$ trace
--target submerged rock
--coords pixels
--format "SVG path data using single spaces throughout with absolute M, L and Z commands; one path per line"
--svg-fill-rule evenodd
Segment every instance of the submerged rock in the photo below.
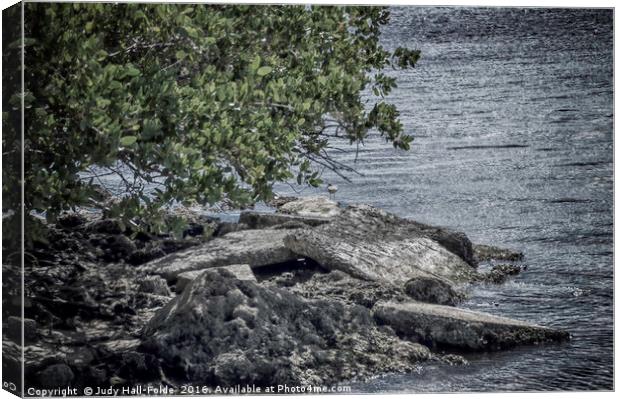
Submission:
M 509 348 L 519 345 L 568 340 L 570 336 L 567 332 L 539 326 L 525 322 L 447 306 L 419 303 L 382 303 L 373 308 L 374 316 L 378 322 L 389 325 L 401 336 L 426 345 L 433 348 L 438 347 L 456 348 L 462 350 L 496 350 Z
M 169 379 L 178 383 L 190 381 L 195 384 L 221 385 L 254 384 L 261 386 L 280 384 L 327 384 L 345 380 L 361 379 L 384 372 L 413 370 L 416 362 L 431 357 L 428 349 L 418 344 L 402 341 L 382 328 L 377 328 L 368 309 L 358 306 L 348 306 L 335 301 L 306 301 L 284 290 L 237 279 L 228 270 L 218 269 L 204 272 L 186 288 L 183 293 L 158 312 L 143 331 L 141 351 L 155 355 L 161 359 L 163 371 Z
M 234 232 L 180 252 L 174 253 L 150 262 L 141 267 L 141 271 L 150 274 L 158 274 L 170 281 L 174 281 L 180 273 L 234 264 L 248 264 L 253 267 L 262 266 L 296 259 L 297 255 L 293 253 L 284 245 L 283 238 L 289 231 L 281 230 L 266 229 L 264 230 L 246 230 Z
M 448 283 L 437 278 L 421 277 L 417 277 L 410 280 L 405 283 L 405 291 L 408 296 L 418 301 L 438 304 L 454 306 L 463 299 L 463 295 L 459 293 Z
M 354 277 L 367 280 L 387 282 L 402 286 L 410 279 L 418 277 L 432 278 L 437 276 L 451 283 L 474 281 L 477 277 L 476 271 L 461 258 L 427 235 L 419 225 L 372 207 L 360 205 L 347 208 L 330 223 L 313 228 L 293 230 L 284 240 L 287 247 L 293 252 L 313 259 L 326 268 L 332 270 L 340 270 Z
M 338 205 L 338 203 L 322 196 L 318 196 L 316 197 L 309 197 L 301 198 L 291 201 L 285 203 L 277 209 L 277 212 L 287 214 L 308 217 L 322 217 L 329 218 L 337 216 L 341 213 L 342 209 Z
M 475 258 L 480 262 L 485 261 L 494 260 L 515 261 L 519 261 L 523 260 L 523 253 L 516 251 L 501 248 L 487 245 L 474 245 L 473 248 Z

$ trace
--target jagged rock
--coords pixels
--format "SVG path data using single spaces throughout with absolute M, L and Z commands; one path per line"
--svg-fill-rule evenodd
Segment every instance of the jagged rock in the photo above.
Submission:
M 380 323 L 389 325 L 400 336 L 422 343 L 430 347 L 438 347 L 457 348 L 463 350 L 498 350 L 525 344 L 534 344 L 551 341 L 563 341 L 570 338 L 567 332 L 539 326 L 521 321 L 447 306 L 419 303 L 383 303 L 376 305 L 373 311 L 375 319 Z
M 237 279 L 228 270 L 218 269 L 204 272 L 186 288 L 183 293 L 158 312 L 145 328 L 142 339 L 142 351 L 160 357 L 165 375 L 180 383 L 190 381 L 195 384 L 221 385 L 254 384 L 261 386 L 280 384 L 327 384 L 339 381 L 368 377 L 382 372 L 414 370 L 415 362 L 430 358 L 429 350 L 418 344 L 399 340 L 382 328 L 377 328 L 368 309 L 358 306 L 348 306 L 335 301 L 306 301 L 284 290 Z
M 409 279 L 416 277 L 439 277 L 451 283 L 473 281 L 477 276 L 475 270 L 462 259 L 431 238 L 415 224 L 378 209 L 361 205 L 348 207 L 330 223 L 313 228 L 292 230 L 284 240 L 287 247 L 293 252 L 311 258 L 326 268 L 332 270 L 340 270 L 354 277 L 368 280 L 390 282 L 402 287 Z
M 410 280 L 405 283 L 405 292 L 412 298 L 418 301 L 445 305 L 454 306 L 463 299 L 463 296 L 456 291 L 450 284 L 437 278 L 421 277 L 417 277 Z
M 505 282 L 508 278 L 510 276 L 518 275 L 521 271 L 521 267 L 516 265 L 506 264 L 494 265 L 489 272 L 482 274 L 482 281 L 484 281 L 496 284 L 501 284 Z
M 236 264 L 238 265 L 221 266 L 223 267 L 213 268 L 214 269 L 225 269 L 232 273 L 235 277 L 241 280 L 254 281 L 256 282 L 256 278 L 249 265 L 245 264 Z M 177 276 L 177 281 L 175 287 L 176 292 L 179 293 L 183 291 L 187 285 L 197 278 L 200 274 L 211 269 L 205 269 L 201 270 L 197 270 L 182 273 Z
M 338 205 L 338 203 L 322 196 L 315 197 L 306 197 L 287 202 L 278 208 L 276 212 L 287 214 L 309 217 L 321 217 L 330 218 L 339 215 L 342 209 Z
M 316 226 L 330 222 L 330 218 L 326 217 L 313 217 L 293 215 L 285 214 L 250 211 L 243 211 L 240 216 L 239 222 L 247 225 L 253 229 L 262 229 L 285 224 L 296 223 L 303 228 L 305 225 L 312 226 Z
M 484 261 L 493 260 L 515 261 L 519 261 L 523 260 L 523 253 L 520 252 L 487 245 L 474 245 L 473 248 L 475 258 L 480 262 Z
M 219 237 L 205 243 L 180 252 L 174 253 L 147 263 L 141 267 L 141 271 L 151 274 L 158 274 L 170 281 L 174 281 L 179 274 L 185 272 L 235 264 L 249 264 L 252 268 L 296 259 L 297 255 L 293 253 L 284 245 L 283 238 L 289 231 L 281 230 L 265 229 L 267 230 L 246 230 L 230 233 L 223 237 Z

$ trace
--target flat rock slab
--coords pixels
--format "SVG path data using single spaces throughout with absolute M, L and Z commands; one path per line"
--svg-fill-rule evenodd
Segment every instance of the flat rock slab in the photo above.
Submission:
M 441 305 L 413 302 L 411 303 L 379 303 L 373 308 L 374 316 L 377 322 L 391 326 L 398 335 L 424 344 L 431 347 L 443 347 L 477 351 L 506 349 L 519 345 L 568 340 L 570 336 L 567 332 L 544 327 L 517 320 L 495 316 L 483 313 Z
M 256 278 L 252 270 L 248 264 L 239 264 L 235 265 L 231 265 L 214 268 L 190 271 L 182 273 L 177 276 L 177 281 L 175 287 L 177 294 L 182 292 L 188 284 L 195 280 L 198 276 L 207 270 L 220 269 L 225 269 L 234 275 L 237 279 L 257 282 Z
M 297 254 L 311 258 L 327 269 L 343 271 L 351 276 L 367 280 L 389 282 L 402 287 L 409 280 L 417 277 L 438 278 L 452 284 L 477 280 L 477 272 L 461 258 L 430 237 L 415 224 L 375 208 L 367 206 L 351 206 L 345 210 L 330 223 L 313 228 L 292 230 L 284 240 L 287 247 Z
M 285 225 L 290 226 L 294 224 L 302 227 L 305 226 L 316 226 L 329 223 L 331 219 L 327 217 L 314 217 L 275 213 L 271 213 L 251 211 L 243 211 L 240 216 L 239 223 L 243 223 L 247 225 L 252 229 L 260 229 Z
M 283 239 L 290 232 L 287 230 L 265 229 L 263 230 L 245 230 L 230 233 L 189 249 L 171 254 L 148 263 L 141 267 L 141 271 L 150 274 L 158 274 L 170 281 L 174 281 L 180 273 L 235 264 L 248 264 L 251 268 L 294 260 L 299 257 L 284 245 Z

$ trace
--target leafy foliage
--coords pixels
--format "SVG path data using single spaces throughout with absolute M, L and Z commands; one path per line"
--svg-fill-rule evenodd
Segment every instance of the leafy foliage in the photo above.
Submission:
M 191 200 L 204 205 L 224 200 L 241 205 L 272 196 L 272 183 L 297 177 L 298 184 L 321 185 L 320 169 L 326 167 L 339 172 L 348 168 L 330 157 L 327 150 L 333 140 L 344 139 L 352 144 L 362 141 L 374 128 L 397 148 L 408 149 L 412 138 L 404 134 L 396 108 L 383 99 L 396 85 L 394 79 L 380 72 L 387 67 L 413 67 L 420 53 L 401 48 L 391 55 L 379 45 L 380 28 L 390 19 L 388 9 L 375 7 L 236 6 L 141 4 L 26 3 L 26 208 L 46 212 L 51 219 L 61 211 L 77 205 L 97 205 L 100 178 L 115 174 L 125 187 L 107 213 L 129 219 L 142 214 L 153 214 L 164 205 Z M 374 94 L 370 108 L 361 101 L 366 90 Z

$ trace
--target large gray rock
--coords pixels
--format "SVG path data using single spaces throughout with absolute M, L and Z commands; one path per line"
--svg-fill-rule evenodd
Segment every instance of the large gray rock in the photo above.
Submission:
M 280 384 L 299 385 L 314 384 L 330 384 L 338 381 L 364 378 L 385 372 L 414 370 L 417 361 L 428 359 L 431 353 L 422 345 L 398 339 L 389 329 L 377 328 L 369 310 L 359 306 L 350 306 L 334 301 L 306 301 L 284 290 L 237 279 L 228 270 L 218 269 L 204 272 L 186 288 L 183 293 L 158 312 L 143 331 L 142 350 L 158 357 L 168 375 L 175 375 L 181 383 L 189 381 L 195 384 L 219 385 L 254 384 L 261 386 Z
M 187 285 L 188 285 L 206 270 L 225 269 L 231 273 L 237 278 L 241 280 L 253 281 L 256 282 L 256 278 L 249 265 L 245 264 L 239 264 L 237 265 L 233 265 L 218 267 L 218 268 L 190 271 L 182 273 L 177 276 L 177 281 L 175 287 L 177 294 L 183 291 Z
M 240 216 L 239 222 L 247 225 L 253 229 L 262 229 L 285 224 L 289 225 L 293 223 L 303 226 L 305 225 L 312 226 L 318 226 L 329 222 L 331 218 L 325 217 L 313 217 L 274 213 L 270 213 L 251 211 L 243 211 Z
M 322 196 L 318 196 L 314 197 L 304 197 L 293 201 L 287 202 L 278 208 L 276 212 L 307 217 L 324 217 L 329 218 L 337 216 L 341 213 L 342 209 L 338 205 L 338 203 Z
M 179 252 L 171 254 L 148 263 L 139 269 L 145 273 L 161 275 L 169 281 L 174 281 L 179 274 L 185 272 L 235 264 L 248 264 L 252 267 L 255 267 L 294 260 L 298 257 L 285 246 L 283 240 L 288 231 L 286 230 L 264 229 L 266 230 L 245 230 L 230 233 L 222 237 L 216 238 L 204 244 Z
M 388 282 L 402 287 L 408 280 L 418 277 L 441 278 L 451 283 L 468 282 L 477 279 L 477 272 L 461 258 L 430 237 L 416 224 L 372 207 L 362 205 L 348 207 L 330 223 L 313 228 L 292 230 L 285 240 L 286 246 L 293 252 L 311 258 L 326 268 L 332 270 L 340 270 L 352 276 L 368 280 Z
M 375 319 L 380 323 L 386 324 L 393 328 L 400 336 L 419 342 L 431 347 L 439 347 L 456 348 L 464 350 L 496 350 L 508 348 L 524 344 L 534 344 L 551 341 L 562 341 L 571 338 L 567 332 L 539 326 L 525 322 L 447 306 L 413 302 L 415 303 L 383 303 L 376 305 L 373 309 Z

